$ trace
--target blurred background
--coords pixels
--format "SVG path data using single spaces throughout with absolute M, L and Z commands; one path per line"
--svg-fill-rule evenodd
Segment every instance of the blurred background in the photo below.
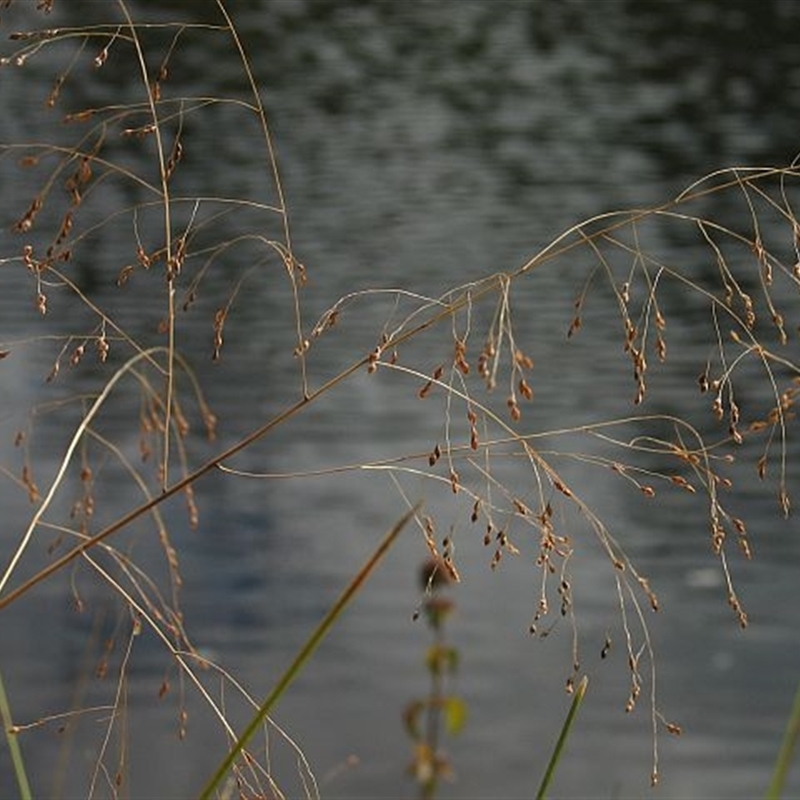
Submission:
M 296 255 L 307 268 L 303 319 L 308 328 L 345 293 L 389 286 L 431 296 L 525 262 L 564 230 L 598 213 L 663 204 L 701 176 L 726 166 L 787 166 L 798 151 L 800 4 L 788 1 L 665 2 L 502 0 L 237 0 L 229 9 L 251 61 L 277 149 Z M 755 468 L 761 445 L 744 445 L 727 503 L 748 522 L 753 561 L 731 554 L 731 568 L 751 625 L 742 632 L 726 602 L 724 576 L 710 548 L 704 500 L 664 486 L 651 501 L 628 482 L 577 460 L 554 459 L 659 593 L 661 612 L 647 617 L 656 657 L 658 708 L 685 733 L 659 737 L 660 797 L 759 797 L 766 787 L 800 671 L 797 520 L 780 515 L 775 480 L 759 483 Z M 299 479 L 257 480 L 213 473 L 196 484 L 199 528 L 191 531 L 182 500 L 164 506 L 184 578 L 181 602 L 190 639 L 262 699 L 336 596 L 406 506 L 387 472 L 353 471 Z M 462 657 L 456 688 L 469 707 L 467 726 L 447 747 L 456 776 L 439 794 L 451 798 L 515 798 L 534 794 L 570 699 L 563 687 L 572 670 L 572 631 L 563 619 L 541 640 L 527 633 L 539 596 L 536 540 L 493 570 L 466 506 L 428 479 L 399 476 L 410 501 L 424 500 L 442 535 L 452 534 L 463 582 L 450 590 L 457 610 L 447 633 Z M 418 530 L 409 529 L 280 704 L 274 718 L 303 751 L 326 797 L 410 797 L 417 791 L 407 773 L 411 744 L 401 724 L 405 705 L 428 690 L 423 660 L 430 632 L 412 616 L 421 599 L 416 573 L 428 550 Z M 642 413 L 684 415 L 713 432 L 708 397 L 698 397 L 697 378 L 714 355 L 715 335 L 707 301 L 673 281 L 662 290 L 669 361 L 652 367 L 651 394 L 637 410 L 616 302 L 600 279 L 588 295 L 583 331 L 567 341 L 574 301 L 598 259 L 583 247 L 519 280 L 511 296 L 517 342 L 534 360 L 534 402 L 524 408 L 521 430 L 540 433 Z M 197 371 L 219 423 L 217 443 L 190 437 L 188 459 L 197 464 L 300 397 L 292 298 L 284 267 L 250 239 L 230 248 L 207 269 L 190 310 L 179 315 L 177 344 Z M 33 511 L 15 481 L 23 454 L 13 441 L 35 416 L 27 446 L 40 489 L 49 485 L 87 397 L 107 378 L 89 359 L 46 384 L 62 342 L 47 338 L 94 324 L 63 292 L 51 291 L 47 318 L 35 314 L 35 286 L 18 261 L 0 260 L 0 343 L 12 353 L 0 366 L 1 550 L 11 554 Z M 552 797 L 639 798 L 649 790 L 653 742 L 648 706 L 650 674 L 636 711 L 625 714 L 629 678 L 613 570 L 589 527 L 569 515 L 561 523 L 573 535 L 572 581 L 581 663 L 591 685 L 552 791 Z M 111 701 L 125 641 L 117 603 L 87 566 L 76 565 L 2 612 L 0 665 L 18 722 Z M 444 437 L 444 396 L 418 400 L 418 383 L 384 371 L 359 374 L 234 460 L 237 468 L 274 473 L 320 470 L 431 450 Z M 216 723 L 187 686 L 187 736 L 179 741 L 180 681 L 160 643 L 146 631 L 134 645 L 127 682 L 129 781 L 120 796 L 180 798 L 198 793 L 227 744 Z M 45 105 L 55 80 L 77 52 L 70 40 L 0 70 L 3 143 L 76 139 L 75 128 L 59 123 L 67 110 L 144 101 L 129 45 L 115 42 L 101 70 L 91 63 L 108 39 L 88 40 L 51 110 Z M 217 104 L 185 116 L 181 133 L 184 154 L 172 184 L 176 195 L 277 201 L 258 124 L 237 106 Z M 87 234 L 68 269 L 87 296 L 143 342 L 156 342 L 163 309 L 163 273 L 138 271 L 123 290 L 116 282 L 123 265 L 134 262 L 129 212 Z M 105 728 L 97 712 L 59 732 L 59 723 L 42 725 L 20 737 L 37 796 L 84 796 Z M 187 28 L 171 56 L 165 96 L 251 98 L 229 35 Z M 374 347 L 382 331 L 414 308 L 392 295 L 369 295 L 354 304 L 308 354 L 313 387 Z M 715 256 L 694 225 L 651 220 L 639 230 L 643 250 L 719 294 Z M 12 30 L 124 21 L 115 4 L 56 1 L 49 17 L 20 2 L 2 13 L 3 54 L 13 53 Z M 19 256 L 23 240 L 13 230 L 47 171 L 23 171 L 14 150 L 0 161 L 0 259 Z M 244 207 L 214 218 L 203 206 L 194 247 L 251 234 L 281 238 L 277 216 Z M 109 456 L 99 458 L 97 528 L 140 503 L 141 494 Z M 222 24 L 215 2 L 128 2 L 136 21 Z M 81 210 L 83 229 L 152 196 L 130 184 L 108 179 Z M 98 430 L 137 449 L 139 395 L 122 392 L 98 419 Z M 157 177 L 152 145 L 110 131 L 104 152 L 153 182 Z M 302 769 L 291 745 L 276 732 L 271 743 L 275 780 L 289 798 L 302 795 Z M 752 216 L 736 191 L 703 200 L 702 213 L 752 237 Z M 424 371 L 452 355 L 451 334 L 438 329 L 400 354 Z M 769 384 L 757 366 L 743 373 L 741 405 L 755 417 L 770 406 Z M 159 577 L 165 569 L 152 529 L 144 524 L 130 545 L 138 562 Z M 522 496 L 536 496 L 530 468 L 509 458 L 495 474 Z M 791 226 L 765 210 L 761 235 L 769 246 L 791 255 Z M 238 284 L 219 363 L 212 363 L 213 316 Z M 791 325 L 786 357 L 796 359 L 797 288 L 775 289 Z M 46 560 L 58 533 L 39 529 L 22 572 Z M 543 437 L 542 448 L 586 453 L 600 445 L 583 437 Z M 176 29 L 145 31 L 156 71 Z M 147 250 L 160 246 L 157 211 L 142 210 L 139 221 Z M 789 492 L 798 485 L 796 422 L 788 428 Z M 729 258 L 758 292 L 758 269 L 743 249 Z M 0 796 L 16 796 L 6 748 L 0 749 Z M 75 478 L 47 517 L 64 519 L 80 486 Z M 474 309 L 474 348 L 483 342 L 492 307 Z M 116 642 L 105 679 L 94 676 L 108 640 Z M 644 422 L 623 427 L 623 439 L 652 432 Z M 194 218 L 188 202 L 176 211 L 176 230 Z M 187 261 L 183 291 L 204 261 Z M 95 796 L 112 794 L 101 778 Z M 165 677 L 173 691 L 158 699 Z

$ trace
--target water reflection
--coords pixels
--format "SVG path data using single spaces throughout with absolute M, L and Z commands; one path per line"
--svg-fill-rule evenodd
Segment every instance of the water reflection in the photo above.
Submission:
M 253 62 L 277 142 L 298 255 L 309 266 L 308 319 L 314 319 L 346 291 L 400 285 L 430 295 L 522 262 L 562 229 L 595 212 L 666 200 L 688 180 L 717 166 L 743 162 L 786 162 L 795 150 L 797 4 L 707 3 L 330 2 L 236 3 L 236 20 Z M 654 582 L 666 613 L 653 619 L 663 710 L 688 731 L 683 740 L 662 742 L 663 791 L 669 796 L 750 796 L 763 791 L 797 669 L 784 655 L 794 631 L 796 541 L 749 475 L 737 473 L 734 506 L 747 507 L 758 561 L 732 565 L 754 625 L 741 636 L 729 610 L 700 509 L 679 493 L 657 511 L 634 489 L 608 483 L 579 465 L 565 468 Z M 218 657 L 257 697 L 264 693 L 399 509 L 396 492 L 383 474 L 364 473 L 275 483 L 215 477 L 198 485 L 201 527 L 192 533 L 179 503 L 168 512 L 186 578 L 183 596 L 189 634 L 202 651 Z M 571 638 L 563 622 L 541 643 L 525 634 L 537 601 L 537 579 L 527 563 L 507 559 L 497 574 L 458 505 L 434 499 L 429 483 L 410 480 L 405 488 L 434 504 L 443 527 L 457 528 L 463 577 L 453 636 L 465 658 L 460 688 L 470 704 L 470 725 L 451 750 L 459 777 L 451 796 L 520 796 L 534 787 L 567 703 L 561 691 L 572 661 Z M 279 717 L 321 776 L 357 753 L 361 766 L 346 768 L 325 790 L 340 797 L 407 795 L 401 709 L 420 692 L 425 633 L 409 621 L 416 602 L 415 574 L 426 548 L 408 536 L 281 705 Z M 199 372 L 222 424 L 217 444 L 191 443 L 198 461 L 299 396 L 289 289 L 277 261 L 250 243 L 226 251 L 200 283 L 196 302 L 181 318 L 181 345 Z M 586 334 L 564 348 L 573 300 L 592 257 L 586 251 L 535 274 L 518 291 L 517 335 L 537 360 L 536 400 L 529 425 L 540 431 L 625 413 L 633 391 L 610 296 L 599 289 L 586 313 Z M 647 786 L 651 744 L 645 704 L 629 719 L 622 712 L 629 687 L 612 575 L 589 531 L 573 522 L 580 549 L 573 571 L 584 667 L 593 678 L 557 796 L 634 796 Z M 440 418 L 421 407 L 407 383 L 363 375 L 237 459 L 236 467 L 280 473 L 371 461 L 395 452 L 426 452 L 442 434 Z M 133 758 L 149 766 L 133 771 L 132 795 L 184 796 L 197 790 L 213 757 L 226 743 L 191 699 L 189 737 L 176 745 L 178 700 L 156 701 L 165 668 L 155 641 L 142 646 L 130 695 L 146 706 L 144 727 L 132 735 Z M 258 127 L 225 105 L 185 117 L 185 162 L 176 174 L 176 190 L 185 196 L 241 196 L 275 204 Z M 63 583 L 19 610 L 3 630 L 4 675 L 16 694 L 15 713 L 26 720 L 64 706 L 76 681 L 78 637 L 94 624 L 66 610 L 58 641 L 30 642 L 31 620 L 48 619 L 48 603 L 66 603 Z M 708 310 L 673 284 L 663 292 L 671 358 L 653 387 L 651 410 L 698 414 L 706 402 L 687 393 L 708 358 Z M 186 35 L 170 64 L 176 94 L 245 94 L 227 37 Z M 391 311 L 391 301 L 356 305 L 336 335 L 312 352 L 311 377 L 315 384 L 373 345 Z M 117 296 L 118 267 L 130 260 L 126 219 L 89 242 L 95 256 L 80 284 L 100 303 Z M 197 212 L 195 250 L 252 230 L 279 237 L 279 218 L 264 207 L 217 216 L 222 204 L 208 202 Z M 664 223 L 642 234 L 665 263 L 697 263 L 697 280 L 710 281 L 718 274 L 697 232 Z M 80 106 L 139 99 L 137 85 L 110 63 L 103 73 L 84 72 L 63 89 Z M 143 304 L 162 277 L 139 272 L 118 322 L 150 342 L 164 310 Z M 2 337 L 15 337 L 31 286 L 0 273 Z M 211 365 L 212 320 L 219 296 L 242 278 L 245 288 L 235 303 L 220 364 Z M 21 212 L 19 173 L 9 168 L 3 184 L 3 251 L 18 252 L 7 230 Z M 146 200 L 149 192 L 111 181 L 88 215 Z M 19 374 L 24 406 L 34 402 L 53 355 L 41 353 Z M 0 72 L 0 92 L 17 120 L 36 117 L 25 88 Z M 180 14 L 218 23 L 214 3 L 159 3 L 159 18 Z M 294 795 L 294 754 L 276 744 L 276 771 Z M 122 512 L 137 502 L 124 476 L 107 482 Z M 135 142 L 119 140 L 111 152 L 145 174 Z M 706 210 L 748 230 L 740 211 L 709 200 Z M 452 346 L 434 336 L 420 344 L 434 366 Z M 57 25 L 96 12 L 56 2 Z M 529 474 L 500 464 L 502 477 L 528 492 Z M 136 412 L 133 398 L 106 425 L 126 429 Z M 68 384 L 89 392 L 99 377 L 87 371 Z M 150 250 L 159 244 L 154 219 L 142 218 Z M 71 779 L 80 787 L 92 763 L 79 760 Z M 598 655 L 609 630 L 616 644 L 608 661 Z M 12 541 L 27 517 L 24 505 L 13 514 Z M 175 224 L 187 225 L 194 207 L 187 202 Z M 58 435 L 58 422 L 43 420 L 43 436 Z M 78 320 L 48 319 L 55 333 Z M 742 405 L 764 403 L 742 387 Z M 12 793 L 4 760 L 0 793 Z M 476 308 L 474 324 L 485 323 L 490 311 Z M 153 46 L 164 47 L 169 37 L 154 31 Z M 22 692 L 30 680 L 47 691 Z M 135 13 L 156 14 L 141 2 Z

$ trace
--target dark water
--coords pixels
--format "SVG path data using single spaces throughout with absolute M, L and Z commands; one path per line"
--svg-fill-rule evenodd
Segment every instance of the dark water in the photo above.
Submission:
M 597 213 L 664 203 L 701 175 L 731 165 L 787 165 L 797 150 L 800 8 L 791 2 L 333 2 L 289 0 L 230 4 L 253 64 L 278 152 L 297 256 L 309 270 L 302 311 L 307 330 L 343 294 L 388 286 L 430 297 L 524 263 L 563 231 Z M 213 473 L 197 482 L 200 525 L 192 532 L 181 499 L 163 504 L 184 579 L 180 594 L 188 635 L 199 650 L 222 665 L 257 700 L 263 697 L 337 595 L 405 507 L 392 475 L 412 502 L 423 498 L 441 537 L 450 531 L 462 575 L 450 635 L 462 658 L 456 687 L 469 706 L 467 729 L 448 744 L 457 780 L 441 789 L 444 797 L 520 797 L 534 794 L 565 712 L 574 638 L 565 618 L 543 640 L 527 634 L 541 582 L 533 529 L 518 529 L 520 553 L 494 569 L 469 516 L 472 502 L 421 476 L 419 459 L 411 471 L 361 470 L 263 481 Z M 661 613 L 644 612 L 655 651 L 657 706 L 685 735 L 658 735 L 662 797 L 750 797 L 764 794 L 797 678 L 797 525 L 779 514 L 775 481 L 759 483 L 754 466 L 761 443 L 745 443 L 725 502 L 747 521 L 755 558 L 747 563 L 730 547 L 730 568 L 751 624 L 742 632 L 727 605 L 723 572 L 709 548 L 707 501 L 643 475 L 659 492 L 654 500 L 587 457 L 634 458 L 589 436 L 551 434 L 535 442 L 607 526 L 660 596 Z M 303 796 L 303 768 L 291 741 L 301 749 L 325 797 L 413 797 L 401 711 L 426 691 L 427 629 L 411 617 L 418 603 L 417 568 L 427 552 L 419 532 L 408 530 L 279 705 L 270 741 L 273 777 L 288 797 Z M 522 431 L 544 433 L 642 413 L 687 416 L 714 441 L 721 434 L 696 383 L 717 341 L 707 299 L 665 276 L 658 298 L 667 322 L 668 362 L 659 368 L 652 353 L 648 398 L 637 408 L 617 304 L 601 275 L 589 291 L 581 334 L 567 342 L 574 301 L 598 258 L 586 244 L 517 280 L 511 294 L 515 341 L 534 358 L 535 400 L 523 413 Z M 192 309 L 179 315 L 178 344 L 197 371 L 220 423 L 217 442 L 203 442 L 194 404 L 185 402 L 198 431 L 187 440 L 187 461 L 195 466 L 300 397 L 292 296 L 284 266 L 252 237 L 226 248 L 207 266 Z M 632 715 L 624 712 L 630 686 L 614 571 L 590 527 L 566 506 L 557 519 L 576 549 L 570 567 L 581 667 L 591 686 L 551 795 L 563 797 L 638 797 L 647 794 L 652 760 L 650 662 L 642 656 L 643 692 Z M 1 612 L 0 665 L 17 720 L 112 703 L 131 623 L 91 568 L 83 563 Z M 13 437 L 38 408 L 29 447 L 40 487 L 48 486 L 82 410 L 76 395 L 95 392 L 110 373 L 88 362 L 45 384 L 66 332 L 85 335 L 97 322 L 53 288 L 45 319 L 30 311 L 36 287 L 17 261 L 0 261 L 0 344 L 13 352 L 1 368 L 2 464 L 18 476 L 23 456 Z M 363 370 L 230 463 L 257 472 L 296 473 L 422 453 L 444 440 L 447 407 L 441 393 L 419 401 L 420 380 L 383 369 L 371 377 Z M 147 631 L 135 640 L 125 687 L 129 778 L 120 795 L 186 797 L 198 792 L 227 744 L 224 734 L 193 687 L 186 685 L 187 737 L 179 741 L 180 681 L 162 645 Z M 236 197 L 274 205 L 276 198 L 258 125 L 233 104 L 185 112 L 182 135 L 185 153 L 171 187 L 176 197 Z M 144 343 L 162 345 L 163 273 L 136 271 L 124 295 L 114 281 L 135 255 L 128 212 L 86 235 L 68 269 L 89 298 Z M 86 796 L 106 725 L 103 710 L 88 713 L 61 734 L 56 720 L 21 737 L 37 796 Z M 413 298 L 367 293 L 345 309 L 340 325 L 313 345 L 307 362 L 312 389 L 362 355 L 419 305 Z M 185 31 L 172 58 L 164 95 L 251 98 L 227 36 L 193 29 Z M 48 118 L 42 103 L 75 49 L 69 44 L 0 71 L 4 142 L 40 140 Z M 694 223 L 660 217 L 620 230 L 621 240 L 648 253 L 651 278 L 665 264 L 721 296 L 716 259 Z M 270 210 L 177 202 L 175 228 L 194 228 L 178 301 L 207 262 L 206 249 L 246 234 L 281 239 L 280 219 Z M 101 71 L 90 68 L 104 40 L 91 40 L 63 90 L 63 109 L 142 101 L 130 49 L 118 41 Z M 23 241 L 10 230 L 30 201 L 31 184 L 48 170 L 22 172 L 13 152 L 2 159 L 2 259 L 19 255 Z M 94 530 L 142 501 L 128 474 L 98 445 L 94 451 L 98 499 Z M 98 431 L 136 458 L 140 393 L 128 381 L 97 421 Z M 81 230 L 154 195 L 130 182 L 108 178 L 82 207 Z M 751 238 L 753 224 L 742 193 L 735 189 L 700 200 L 689 208 Z M 453 336 L 440 326 L 401 348 L 401 363 L 427 372 L 452 356 Z M 131 7 L 138 19 L 220 23 L 213 3 L 140 3 Z M 12 553 L 31 515 L 24 494 L 10 479 L 3 483 L 4 552 Z M 157 177 L 149 144 L 110 134 L 104 153 L 151 181 Z M 535 506 L 537 485 L 524 458 L 498 455 L 490 467 L 496 479 Z M 138 563 L 166 585 L 164 558 L 151 525 L 141 524 L 124 540 Z M 763 372 L 755 362 L 737 374 L 737 399 L 749 420 L 770 403 Z M 791 265 L 791 225 L 756 198 L 763 242 Z M 746 290 L 758 297 L 758 272 L 750 249 L 719 244 Z M 236 689 L 205 673 L 202 680 L 239 727 L 247 715 Z M 237 287 L 220 362 L 211 363 L 213 314 Z M 20 567 L 27 576 L 46 560 L 56 532 L 41 528 Z M 639 420 L 610 431 L 623 441 L 644 435 L 675 436 L 670 424 Z M 57 4 L 47 26 L 93 19 L 99 4 Z M 46 520 L 65 526 L 81 481 L 72 475 Z M 473 361 L 495 309 L 491 301 L 472 309 Z M 139 215 L 139 231 L 150 250 L 163 239 L 157 208 Z M 632 268 L 633 255 L 608 246 L 602 252 L 619 285 Z M 798 291 L 787 278 L 773 290 L 790 323 Z M 156 69 L 173 33 L 144 31 Z M 788 423 L 789 493 L 797 483 L 795 423 Z M 14 796 L 8 753 L 0 750 L 0 794 Z M 107 640 L 116 642 L 105 680 L 93 676 Z M 17 4 L 1 18 L 6 33 L 31 11 Z M 675 470 L 662 455 L 641 455 L 645 470 Z M 636 649 L 644 637 L 630 601 L 626 607 Z M 117 741 L 104 757 L 112 776 L 120 758 Z M 503 497 L 471 471 L 471 488 Z M 463 408 L 453 405 L 454 428 L 463 439 Z M 130 352 L 115 342 L 111 361 L 118 366 Z M 114 793 L 100 774 L 94 795 Z M 488 401 L 504 415 L 505 391 Z M 70 127 L 46 132 L 75 141 Z M 632 289 L 635 304 L 643 299 L 641 277 Z M 608 659 L 599 658 L 607 635 L 613 643 Z M 157 699 L 166 676 L 173 691 Z M 769 327 L 758 330 L 775 347 Z

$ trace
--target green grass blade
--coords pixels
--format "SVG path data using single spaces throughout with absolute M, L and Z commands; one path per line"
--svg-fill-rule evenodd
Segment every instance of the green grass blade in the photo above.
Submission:
M 536 796 L 536 800 L 544 800 L 548 788 L 551 782 L 568 736 L 580 705 L 586 692 L 588 681 L 588 676 L 584 676 L 577 687 L 569 710 L 540 786 Z
M 201 793 L 200 800 L 208 800 L 226 775 L 249 741 L 260 727 L 271 710 L 298 674 L 310 656 L 349 603 L 362 586 L 401 531 L 418 510 L 419 506 L 415 506 L 401 518 L 386 535 L 374 553 L 348 585 L 320 623 L 260 707 L 230 752 L 220 765 Z
M 17 736 L 14 732 L 11 713 L 2 678 L 2 674 L 0 672 L 0 716 L 8 744 L 14 771 L 20 791 L 20 800 L 31 800 L 32 797 Z
M 787 773 L 791 764 L 793 752 L 800 734 L 800 684 L 799 682 L 795 695 L 792 707 L 783 738 L 766 796 L 766 800 L 778 800 L 781 796 Z

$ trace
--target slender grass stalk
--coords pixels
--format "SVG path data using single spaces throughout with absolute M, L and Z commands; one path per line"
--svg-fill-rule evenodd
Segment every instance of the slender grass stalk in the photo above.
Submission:
M 766 795 L 766 800 L 778 800 L 781 796 L 787 773 L 791 764 L 793 752 L 800 734 L 800 681 L 799 683 L 794 698 L 792 707 L 786 727 L 781 745 L 775 764 L 772 777 Z
M 165 416 L 162 473 L 162 491 L 167 488 L 169 480 L 170 437 L 175 375 L 175 284 L 173 271 L 173 248 L 171 206 L 172 206 L 166 162 L 167 158 L 162 137 L 161 125 L 143 48 L 131 15 L 124 0 L 117 0 L 130 29 L 132 42 L 134 46 L 143 85 L 147 94 L 147 103 L 151 119 L 155 139 L 161 188 L 166 255 L 167 281 L 167 315 L 168 335 L 166 380 L 164 412 Z
M 359 590 L 405 526 L 418 510 L 419 504 L 401 517 L 386 535 L 376 550 L 348 585 L 303 646 L 258 710 L 230 752 L 220 765 L 201 793 L 200 800 L 208 800 L 255 733 L 260 727 L 273 707 L 293 681 L 321 641 Z
M 283 224 L 285 249 L 284 260 L 292 286 L 297 340 L 298 344 L 298 360 L 300 365 L 303 396 L 309 396 L 309 389 L 300 302 L 298 289 L 297 264 L 294 257 L 288 207 L 286 200 L 273 138 L 267 119 L 267 115 L 261 99 L 261 93 L 243 43 L 223 1 L 217 0 L 218 7 L 225 19 L 234 42 L 250 86 L 256 111 L 262 130 L 262 134 L 267 150 L 279 207 Z
M 0 594 L 4 590 L 29 544 L 37 527 L 54 498 L 65 477 L 69 465 L 83 435 L 110 395 L 115 386 L 140 360 L 151 357 L 162 348 L 154 348 L 138 353 L 128 360 L 112 377 L 106 384 L 80 423 L 74 434 L 48 491 L 39 505 L 30 522 L 4 573 L 0 578 Z
M 282 424 L 304 410 L 308 405 L 325 396 L 329 391 L 342 383 L 370 362 L 370 354 L 355 361 L 321 386 L 283 410 L 189 474 L 178 480 L 159 494 L 125 514 L 93 536 L 85 540 L 13 589 L 0 596 L 0 611 L 31 589 L 111 535 L 123 529 L 164 501 L 178 493 L 240 452 L 244 450 Z M 385 345 L 386 350 L 397 346 L 449 318 L 466 302 L 463 297 L 412 328 L 390 338 Z M 0 583 L 1 594 L 33 532 L 36 523 L 43 513 L 41 506 Z M 148 356 L 162 348 L 153 348 L 132 358 L 104 388 L 100 398 L 105 398 L 117 377 L 140 358 Z M 87 427 L 88 419 L 84 419 L 62 464 L 64 470 L 79 439 L 79 433 Z M 487 286 L 480 293 L 491 291 Z M 494 279 L 490 286 L 497 285 Z M 50 491 L 55 492 L 55 483 Z M 96 400 L 93 409 L 99 404 Z M 59 481 L 64 476 L 59 474 Z
M 0 720 L 6 735 L 14 771 L 19 788 L 21 800 L 31 800 L 32 796 L 25 769 L 22 755 L 17 736 L 13 731 L 13 725 L 11 713 L 2 678 L 2 674 L 0 671 Z
M 570 708 L 562 728 L 536 796 L 536 800 L 544 800 L 548 788 L 551 782 L 577 713 L 585 694 L 588 683 L 588 676 L 584 676 L 576 688 Z

